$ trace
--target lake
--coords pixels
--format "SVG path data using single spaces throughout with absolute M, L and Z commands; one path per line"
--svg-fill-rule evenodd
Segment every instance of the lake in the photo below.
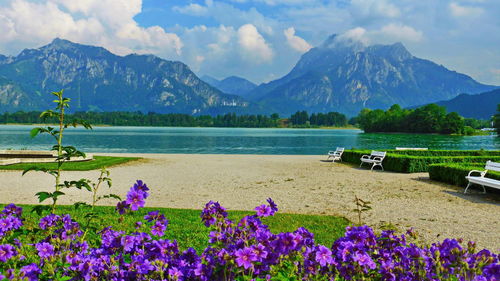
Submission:
M 338 146 L 347 148 L 392 149 L 396 147 L 427 147 L 431 149 L 454 149 L 475 150 L 479 149 L 496 150 L 500 149 L 500 140 L 495 135 L 477 136 L 457 136 L 435 135 L 405 134 L 366 134 L 359 130 L 305 129 L 271 129 L 241 128 L 189 128 L 167 127 L 96 127 L 90 131 L 79 128 L 69 128 L 64 135 L 64 144 L 72 145 L 85 152 L 142 153 L 168 153 L 235 154 L 293 154 L 314 155 L 325 154 L 329 150 L 334 149 Z M 17 125 L 0 125 L 0 149 L 22 149 L 47 150 L 54 144 L 52 138 L 47 135 L 42 135 L 33 139 L 28 135 L 33 126 Z

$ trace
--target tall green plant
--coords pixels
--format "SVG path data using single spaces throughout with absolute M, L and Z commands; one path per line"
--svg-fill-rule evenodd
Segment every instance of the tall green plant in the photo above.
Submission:
M 44 120 L 51 118 L 56 118 L 58 121 L 58 128 L 49 126 L 45 127 L 37 127 L 32 129 L 30 133 L 32 138 L 33 138 L 40 134 L 47 134 L 53 137 L 56 143 L 52 148 L 52 150 L 57 152 L 57 156 L 56 160 L 57 164 L 57 169 L 51 169 L 41 168 L 35 167 L 31 167 L 23 171 L 23 175 L 30 171 L 42 171 L 54 177 L 55 181 L 54 189 L 52 192 L 48 191 L 44 191 L 36 193 L 40 203 L 48 199 L 52 200 L 51 206 L 37 206 L 34 210 L 40 213 L 44 210 L 50 210 L 53 214 L 57 205 L 58 198 L 65 194 L 62 189 L 74 186 L 78 188 L 86 187 L 88 184 L 88 180 L 84 179 L 77 181 L 69 181 L 61 182 L 61 177 L 62 167 L 64 163 L 72 158 L 79 157 L 86 157 L 85 153 L 78 150 L 72 146 L 63 146 L 63 133 L 69 126 L 76 127 L 80 125 L 87 129 L 92 129 L 91 125 L 87 122 L 85 120 L 75 119 L 69 122 L 65 118 L 65 111 L 69 106 L 70 99 L 63 97 L 63 90 L 57 92 L 52 92 L 52 94 L 58 98 L 53 101 L 56 105 L 55 110 L 48 110 L 41 113 L 40 118 Z

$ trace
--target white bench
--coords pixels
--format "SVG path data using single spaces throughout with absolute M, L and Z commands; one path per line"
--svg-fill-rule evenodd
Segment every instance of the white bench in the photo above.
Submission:
M 488 171 L 489 170 L 496 171 L 500 171 L 500 163 L 489 161 L 487 161 L 485 167 L 485 171 L 471 170 L 465 178 L 468 180 L 468 184 L 464 191 L 464 194 L 466 194 L 469 187 L 473 184 L 481 185 L 483 189 L 483 193 L 486 193 L 485 186 L 491 187 L 493 188 L 500 189 L 500 181 L 495 179 L 487 178 L 485 176 Z M 479 176 L 472 176 L 470 175 L 474 173 L 479 173 Z
M 332 158 L 332 162 L 335 162 L 335 160 L 338 160 L 342 162 L 342 161 L 341 157 L 345 149 L 342 147 L 337 147 L 335 151 L 330 151 L 328 152 L 328 156 L 327 160 L 330 160 L 328 159 Z
M 426 151 L 429 149 L 427 148 L 412 148 L 400 147 L 396 147 L 395 150 L 400 151 L 410 150 L 413 151 Z
M 382 170 L 384 170 L 382 164 L 383 161 L 386 155 L 386 152 L 374 151 L 372 151 L 370 155 L 364 155 L 360 158 L 361 162 L 360 167 L 364 164 L 362 163 L 367 163 L 372 165 L 371 169 L 372 171 L 374 167 L 379 166 L 380 166 Z

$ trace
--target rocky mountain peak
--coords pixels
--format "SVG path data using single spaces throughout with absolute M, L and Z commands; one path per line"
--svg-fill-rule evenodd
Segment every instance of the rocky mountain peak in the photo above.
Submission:
M 350 52 L 354 53 L 359 52 L 365 50 L 366 46 L 364 43 L 359 40 L 349 37 L 342 35 L 333 34 L 328 37 L 319 47 L 321 49 L 328 49 L 332 50 Z
M 407 60 L 413 58 L 413 55 L 406 49 L 402 43 L 398 42 L 391 45 L 375 45 L 371 46 L 368 48 L 370 51 L 378 56 L 397 61 L 402 61 Z

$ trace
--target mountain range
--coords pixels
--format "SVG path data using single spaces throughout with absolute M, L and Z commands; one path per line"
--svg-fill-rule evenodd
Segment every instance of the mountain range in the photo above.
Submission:
M 225 93 L 230 94 L 237 95 L 243 97 L 247 97 L 247 94 L 253 90 L 258 86 L 247 79 L 235 76 L 231 76 L 226 78 L 222 80 L 219 80 L 208 75 L 205 75 L 200 78 L 209 84 Z
M 500 89 L 495 90 L 475 95 L 465 94 L 461 94 L 450 100 L 437 102 L 435 103 L 446 108 L 448 112 L 457 112 L 462 116 L 467 118 L 471 118 L 488 120 L 497 113 L 497 105 L 500 104 Z
M 219 114 L 233 112 L 240 114 L 253 113 L 279 113 L 284 117 L 299 110 L 306 110 L 311 113 L 335 111 L 354 116 L 364 107 L 385 109 L 396 103 L 404 107 L 451 99 L 462 93 L 474 94 L 494 90 L 495 86 L 480 84 L 467 75 L 451 71 L 440 65 L 412 56 L 402 44 L 366 46 L 356 41 L 346 40 L 333 35 L 322 44 L 306 52 L 288 74 L 281 78 L 258 86 L 243 78 L 232 76 L 220 81 L 205 75 L 202 80 L 182 62 L 165 60 L 152 55 L 137 55 L 117 56 L 103 48 L 78 44 L 62 39 L 56 39 L 49 44 L 37 49 L 26 49 L 16 56 L 0 56 L 0 111 L 41 110 L 52 106 L 50 92 L 65 89 L 65 95 L 72 99 L 72 111 L 135 111 L 165 113 L 207 114 Z
M 49 44 L 38 49 L 27 49 L 14 57 L 0 57 L 0 111 L 39 110 L 52 106 L 50 92 L 65 89 L 65 96 L 72 99 L 72 110 L 77 111 L 135 111 L 165 113 L 214 114 L 229 112 L 244 112 L 248 110 L 257 111 L 258 107 L 238 96 L 226 94 L 199 79 L 184 63 L 173 61 L 168 61 L 152 55 L 137 55 L 117 56 L 103 48 L 76 44 L 66 40 L 56 39 Z
M 356 41 L 343 39 L 333 34 L 321 45 L 310 50 L 303 55 L 293 69 L 282 78 L 260 85 L 248 94 L 248 98 L 282 114 L 289 114 L 299 110 L 306 110 L 310 112 L 322 112 L 335 111 L 344 113 L 351 116 L 356 114 L 363 108 L 377 108 L 386 109 L 395 103 L 404 107 L 450 99 L 461 93 L 475 94 L 491 90 L 497 87 L 478 83 L 467 75 L 448 70 L 444 66 L 412 56 L 400 42 L 390 45 L 378 45 L 366 46 Z

